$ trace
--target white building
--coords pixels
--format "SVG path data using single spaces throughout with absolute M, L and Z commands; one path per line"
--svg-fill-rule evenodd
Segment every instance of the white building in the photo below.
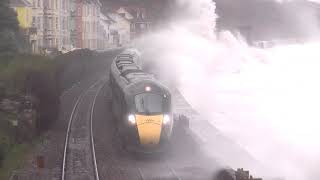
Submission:
M 60 16 L 60 0 L 43 0 L 44 14 L 44 30 L 43 47 L 46 49 L 60 49 L 61 45 L 60 20 L 59 21 Z M 36 1 L 38 0 L 33 0 Z
M 44 40 L 43 42 L 44 36 L 44 9 L 43 0 L 31 0 L 32 2 L 32 27 L 36 30 L 36 34 L 31 42 L 32 48 L 33 53 L 41 53 L 41 51 L 44 45 Z
M 71 33 L 71 41 L 72 47 L 77 48 L 87 48 L 93 50 L 99 49 L 98 48 L 98 29 L 99 25 L 101 8 L 102 4 L 99 0 L 73 0 L 70 6 L 71 18 L 71 25 L 70 29 Z
M 100 17 L 98 31 L 98 49 L 100 50 L 104 50 L 113 47 L 112 41 L 110 41 L 111 37 L 111 26 L 116 22 L 110 18 L 106 15 L 105 15 L 102 13 L 100 13 Z
M 101 8 L 102 4 L 97 0 L 90 0 L 92 1 L 86 3 L 85 1 L 83 4 L 83 15 L 82 19 L 83 23 L 83 48 L 93 49 L 94 50 L 98 49 L 98 28 L 100 17 Z
M 110 38 L 111 43 L 115 45 L 116 46 L 122 46 L 127 44 L 130 43 L 131 40 L 130 35 L 130 28 L 131 24 L 130 20 L 126 19 L 123 15 L 124 14 L 112 13 L 108 13 L 108 16 L 115 22 L 110 26 L 111 36 L 111 40 Z
M 60 50 L 71 50 L 71 42 L 70 23 L 70 0 L 60 0 L 60 10 L 59 15 L 60 33 L 59 43 L 61 45 L 57 48 Z
M 142 7 L 136 6 L 117 6 L 119 7 L 114 7 L 110 9 L 109 8 L 107 15 L 116 23 L 112 23 L 110 28 L 111 32 L 111 38 L 110 36 L 111 43 L 115 44 L 117 46 L 122 46 L 128 44 L 134 39 L 145 33 L 150 29 L 150 25 L 151 23 L 147 19 L 146 9 Z

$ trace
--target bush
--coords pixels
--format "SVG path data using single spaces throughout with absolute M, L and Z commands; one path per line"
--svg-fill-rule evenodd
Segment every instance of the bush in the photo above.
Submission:
M 30 45 L 27 39 L 20 30 L 19 27 L 19 23 L 17 19 L 17 15 L 15 11 L 11 8 L 9 6 L 10 3 L 9 0 L 1 0 L 0 3 L 0 56 L 13 56 L 17 53 L 28 52 L 31 50 Z
M 24 95 L 30 95 L 36 98 L 38 102 L 34 107 L 38 113 L 37 124 L 37 133 L 47 129 L 57 117 L 59 105 L 59 97 L 56 66 L 55 62 L 52 60 L 42 56 L 26 55 L 18 55 L 8 62 L 6 66 L 2 68 L 2 72 L 0 72 L 0 76 L 5 88 L 5 93 L 7 96 Z

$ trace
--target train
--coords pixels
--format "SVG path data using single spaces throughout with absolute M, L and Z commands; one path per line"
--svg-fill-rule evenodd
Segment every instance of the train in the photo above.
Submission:
M 170 145 L 170 141 L 172 134 L 174 121 L 173 119 L 171 93 L 168 88 L 159 82 L 154 76 L 155 75 L 143 71 L 140 59 L 140 52 L 134 49 L 127 49 L 117 55 L 111 65 L 110 78 L 110 85 L 112 97 L 111 104 L 112 112 L 117 123 L 117 128 L 126 148 L 130 151 L 149 153 L 165 151 Z

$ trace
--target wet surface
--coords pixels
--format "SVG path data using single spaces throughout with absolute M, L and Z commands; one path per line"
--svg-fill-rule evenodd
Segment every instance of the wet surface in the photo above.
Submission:
M 213 174 L 215 169 L 221 165 L 208 157 L 204 156 L 197 142 L 195 142 L 193 138 L 184 131 L 177 131 L 173 135 L 171 143 L 171 148 L 166 152 L 161 154 L 137 155 L 131 152 L 127 152 L 124 148 L 116 127 L 114 118 L 111 111 L 111 101 L 109 84 L 107 83 L 102 90 L 97 99 L 93 123 L 97 157 L 99 173 L 101 179 L 145 179 L 143 180 L 152 179 L 191 179 L 213 179 Z
M 93 134 L 95 143 L 97 163 L 100 179 L 129 180 L 164 180 L 168 179 L 199 180 L 213 179 L 214 172 L 221 167 L 221 161 L 212 157 L 207 156 L 202 147 L 204 140 L 196 136 L 190 130 L 185 130 L 175 131 L 171 140 L 171 146 L 166 153 L 140 156 L 126 151 L 121 140 L 116 127 L 116 121 L 111 112 L 111 95 L 108 80 L 104 81 L 99 84 L 102 88 L 97 97 L 93 117 Z M 48 136 L 49 141 L 39 151 L 40 154 L 46 154 L 46 168 L 41 170 L 44 175 L 46 171 L 48 176 L 43 176 L 42 179 L 60 179 L 64 140 L 68 121 L 75 103 L 80 94 L 90 87 L 95 81 L 103 76 L 109 77 L 107 72 L 114 56 L 106 56 L 104 71 L 97 72 L 66 93 L 61 100 L 61 108 L 59 121 L 54 129 L 52 134 Z M 69 154 L 68 167 L 74 167 L 67 171 L 67 179 L 93 179 L 92 173 L 93 169 L 90 148 L 90 141 L 88 135 L 90 112 L 95 93 L 98 91 L 96 86 L 93 91 L 89 91 L 80 103 L 74 118 L 75 122 L 72 127 L 73 132 L 70 138 L 70 147 L 73 152 Z M 178 97 L 175 111 L 187 115 L 190 119 L 197 115 L 182 97 Z M 203 130 L 202 133 L 209 133 Z M 207 138 L 206 141 L 213 141 Z M 211 128 L 205 127 L 204 130 Z M 34 168 L 32 174 L 35 174 Z M 178 94 L 174 93 L 175 97 Z

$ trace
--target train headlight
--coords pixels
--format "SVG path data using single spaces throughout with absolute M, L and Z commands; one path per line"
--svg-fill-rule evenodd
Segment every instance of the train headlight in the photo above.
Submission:
M 146 86 L 145 89 L 146 92 L 150 92 L 151 91 L 151 87 L 150 86 Z
M 128 120 L 131 124 L 135 124 L 136 122 L 136 120 L 135 115 L 131 114 L 129 115 L 128 116 Z
M 169 115 L 165 114 L 163 118 L 163 124 L 165 124 L 165 125 L 170 123 L 171 121 L 171 119 Z

